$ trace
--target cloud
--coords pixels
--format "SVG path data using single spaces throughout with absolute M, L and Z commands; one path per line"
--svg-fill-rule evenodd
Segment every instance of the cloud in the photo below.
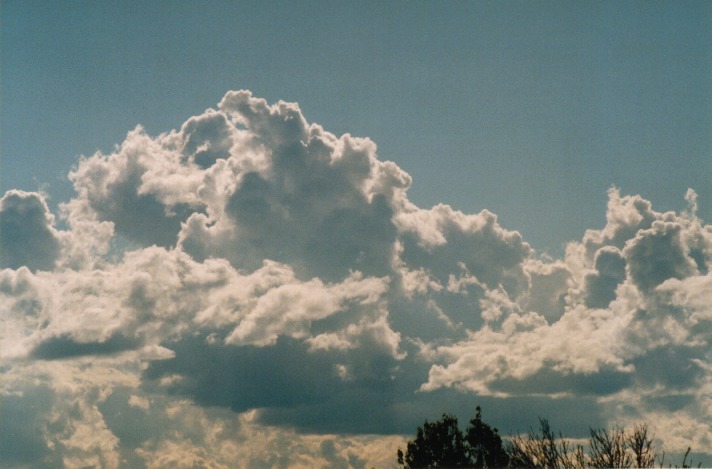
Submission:
M 497 217 L 486 210 L 477 215 L 466 215 L 445 205 L 439 205 L 429 210 L 416 209 L 404 210 L 398 214 L 397 220 L 402 233 L 400 241 L 403 246 L 401 257 L 407 266 L 426 269 L 442 284 L 448 282 L 450 275 L 457 274 L 463 268 L 489 288 L 496 288 L 501 285 L 514 296 L 519 293 L 527 282 L 523 264 L 531 254 L 531 248 L 524 242 L 518 232 L 505 230 L 497 222 Z
M 480 403 L 504 434 L 525 430 L 542 414 L 575 436 L 584 436 L 588 427 L 670 415 L 655 431 L 670 451 L 681 451 L 691 427 L 697 430 L 696 444 L 709 441 L 712 325 L 712 227 L 698 218 L 695 191 L 687 192 L 687 211 L 659 213 L 642 197 L 609 190 L 605 227 L 588 230 L 580 241 L 571 241 L 562 260 L 537 255 L 519 232 L 503 227 L 490 210 L 468 215 L 443 204 L 423 209 L 407 199 L 411 177 L 394 163 L 380 159 L 374 141 L 349 135 L 337 136 L 306 119 L 296 103 L 268 103 L 246 91 L 228 92 L 216 108 L 188 119 L 180 128 L 151 137 L 139 125 L 113 151 L 82 158 L 69 175 L 77 196 L 60 205 L 61 231 L 41 194 L 10 190 L 2 199 L 2 268 L 0 272 L 0 306 L 3 402 L 28 430 L 15 431 L 9 419 L 0 420 L 0 447 L 14 465 L 167 467 L 180 464 L 228 467 L 241 460 L 249 467 L 354 467 L 391 464 L 403 434 L 446 411 L 468 414 Z M 569 421 L 576 411 L 582 421 Z
M 160 389 L 165 386 L 167 392 L 187 396 L 202 405 L 227 407 L 238 413 L 262 408 L 262 418 L 267 421 L 300 426 L 316 432 L 380 433 L 394 426 L 389 403 L 396 390 L 399 361 L 383 350 L 361 349 L 355 352 L 310 351 L 308 344 L 290 339 L 281 339 L 271 347 L 206 345 L 203 338 L 192 338 L 170 345 L 176 353 L 175 358 L 153 362 L 143 375 L 146 384 Z
M 697 270 L 693 260 L 687 255 L 688 247 L 682 244 L 681 234 L 682 226 L 678 223 L 656 221 L 650 229 L 639 231 L 635 238 L 628 243 L 626 255 L 629 261 L 630 274 L 632 279 L 638 287 L 644 290 L 650 290 L 670 278 L 684 278 L 692 274 Z
M 527 293 L 523 295 L 520 302 L 525 309 L 536 312 L 546 317 L 550 323 L 556 321 L 563 315 L 572 275 L 566 264 L 562 261 L 550 262 L 544 262 L 534 259 L 524 265 L 529 278 L 529 288 Z
M 180 153 L 176 148 L 179 144 L 179 137 L 174 133 L 151 139 L 140 126 L 128 134 L 122 145 L 113 153 L 109 155 L 98 153 L 89 158 L 82 159 L 69 176 L 79 197 L 71 208 L 74 215 L 81 219 L 95 219 L 112 222 L 117 233 L 124 236 L 129 240 L 144 245 L 170 246 L 174 243 L 182 221 L 193 211 L 202 207 L 192 194 L 200 183 L 199 172 L 190 171 L 189 166 L 181 164 Z
M 223 192 L 226 196 L 220 203 L 220 208 L 207 217 L 194 216 L 181 234 L 181 246 L 198 257 L 220 254 L 237 265 L 255 269 L 266 258 L 291 264 L 300 275 L 334 279 L 343 278 L 352 269 L 371 275 L 382 275 L 389 270 L 396 233 L 392 219 L 397 192 L 405 189 L 409 183 L 407 175 L 394 165 L 379 162 L 375 155 L 375 145 L 367 139 L 352 138 L 348 135 L 337 138 L 316 125 L 308 125 L 295 105 L 281 103 L 271 106 L 245 92 L 227 94 L 220 105 L 221 110 L 247 129 L 242 131 L 245 149 L 238 149 L 228 162 L 235 174 L 233 180 Z
M 53 399 L 52 391 L 44 386 L 28 386 L 22 393 L 6 394 L 2 397 L 3 424 L 0 423 L 0 451 L 6 464 L 19 467 L 36 465 L 58 466 L 58 462 L 51 463 L 52 457 L 44 439 L 45 427 L 43 420 L 51 410 L 51 403 Z
M 120 335 L 114 335 L 103 341 L 99 342 L 78 342 L 66 335 L 51 338 L 41 343 L 32 351 L 31 355 L 33 358 L 46 360 L 61 359 L 75 356 L 112 354 L 135 347 L 135 343 L 132 340 Z
M 616 296 L 616 287 L 625 280 L 626 272 L 626 261 L 619 249 L 613 246 L 605 246 L 598 250 L 595 255 L 594 262 L 594 272 L 586 275 L 584 283 L 584 289 L 587 293 L 585 303 L 587 307 L 594 308 L 607 308 Z
M 33 270 L 52 270 L 60 254 L 61 244 L 58 233 L 54 227 L 54 217 L 50 212 L 43 196 L 39 193 L 10 190 L 0 199 L 0 266 L 16 269 L 22 266 L 26 266 Z
M 710 341 L 708 315 L 699 309 L 703 303 L 708 309 L 710 297 L 705 293 L 709 284 L 710 229 L 694 216 L 694 210 L 680 214 L 654 212 L 648 202 L 638 197 L 620 197 L 614 189 L 610 194 L 608 224 L 602 231 L 588 230 L 582 242 L 569 244 L 565 261 L 569 273 L 562 317 L 548 318 L 526 309 L 533 303 L 519 300 L 520 309 L 504 296 L 483 300 L 483 313 L 490 318 L 480 330 L 468 333 L 468 337 L 452 344 L 426 347 L 427 353 L 436 361 L 422 390 L 430 391 L 446 386 L 486 395 L 505 396 L 534 394 L 579 396 L 590 394 L 597 396 L 603 406 L 625 403 L 635 410 L 626 415 L 610 411 L 617 419 L 629 421 L 654 414 L 649 411 L 664 402 L 677 402 L 668 409 L 693 420 L 709 413 L 709 408 L 699 408 L 706 399 L 700 391 L 710 379 L 708 366 Z M 679 439 L 667 443 L 677 450 L 684 450 Z M 647 398 L 635 401 L 627 392 L 638 392 Z M 711 427 L 702 423 L 703 435 L 708 435 Z

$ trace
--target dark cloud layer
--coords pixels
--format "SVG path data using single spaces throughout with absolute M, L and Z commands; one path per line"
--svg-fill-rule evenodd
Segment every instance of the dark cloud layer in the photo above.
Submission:
M 120 335 L 115 335 L 102 342 L 78 342 L 65 335 L 51 338 L 40 343 L 31 353 L 32 358 L 44 360 L 54 360 L 80 356 L 109 355 L 135 348 L 138 342 Z

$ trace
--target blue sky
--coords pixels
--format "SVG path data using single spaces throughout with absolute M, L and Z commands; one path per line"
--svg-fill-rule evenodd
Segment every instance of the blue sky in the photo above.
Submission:
M 44 2 L 7 0 L 0 5 L 1 80 L 0 315 L 0 460 L 9 467 L 232 467 L 237 460 L 245 467 L 391 467 L 418 425 L 452 411 L 465 423 L 480 404 L 485 419 L 507 436 L 529 429 L 543 416 L 570 438 L 587 438 L 589 428 L 646 422 L 670 465 L 691 446 L 694 460 L 712 466 L 712 157 L 712 5 L 708 2 L 183 2 Z
M 78 156 L 109 149 L 139 122 L 153 135 L 174 128 L 188 117 L 215 105 L 226 90 L 245 88 L 271 101 L 299 102 L 306 116 L 331 131 L 369 137 L 378 144 L 380 158 L 395 161 L 415 178 L 409 197 L 423 207 L 443 202 L 470 213 L 486 208 L 498 214 L 504 225 L 521 231 L 536 248 L 561 254 L 563 243 L 580 237 L 586 228 L 602 226 L 607 189 L 614 184 L 625 193 L 641 193 L 662 210 L 679 209 L 688 186 L 698 191 L 701 217 L 710 219 L 709 150 L 712 145 L 712 91 L 708 77 L 712 66 L 711 7 L 705 2 L 539 2 L 328 2 L 214 2 L 62 2 L 5 2 L 2 13 L 2 188 L 45 189 L 57 204 L 72 195 L 65 175 Z

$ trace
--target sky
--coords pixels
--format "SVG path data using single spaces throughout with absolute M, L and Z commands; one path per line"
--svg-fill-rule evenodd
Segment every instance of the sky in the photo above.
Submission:
M 712 157 L 712 6 L 707 2 L 182 2 L 49 2 L 4 0 L 0 6 L 0 374 L 0 457 L 7 466 L 200 467 L 349 467 L 394 467 L 395 453 L 422 422 L 452 411 L 465 422 L 481 404 L 484 418 L 507 436 L 530 429 L 541 415 L 570 437 L 584 438 L 589 428 L 647 422 L 668 456 L 693 448 L 696 459 L 712 465 L 712 345 Z

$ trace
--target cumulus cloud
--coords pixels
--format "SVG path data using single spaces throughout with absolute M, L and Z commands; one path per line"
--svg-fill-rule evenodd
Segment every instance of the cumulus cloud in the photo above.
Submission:
M 54 227 L 54 216 L 50 213 L 45 200 L 41 194 L 14 190 L 9 190 L 0 200 L 0 266 L 16 269 L 22 266 L 26 266 L 33 270 L 52 270 L 59 256 L 61 247 L 58 233 Z
M 709 408 L 701 409 L 699 404 L 706 400 L 700 390 L 709 379 L 709 322 L 699 308 L 703 302 L 709 309 L 709 278 L 710 227 L 694 216 L 694 210 L 680 214 L 655 212 L 649 203 L 638 197 L 621 197 L 616 189 L 609 193 L 608 224 L 601 230 L 589 230 L 581 243 L 569 244 L 565 264 L 568 271 L 566 293 L 561 317 L 547 317 L 527 309 L 533 307 L 533 302 L 511 302 L 506 297 L 494 303 L 496 314 L 489 313 L 494 302 L 484 299 L 483 312 L 493 319 L 464 339 L 452 344 L 428 347 L 428 355 L 443 364 L 434 364 L 422 389 L 431 390 L 446 386 L 487 395 L 508 396 L 535 393 L 554 395 L 597 395 L 602 405 L 630 405 L 628 420 L 658 415 L 650 412 L 665 402 L 672 403 L 666 408 L 691 418 L 709 419 Z M 710 425 L 702 424 L 698 429 L 704 437 L 695 441 L 709 441 Z M 670 445 L 684 450 L 680 440 L 672 439 Z M 630 399 L 631 390 L 644 398 Z
M 272 106 L 246 92 L 227 94 L 219 106 L 239 126 L 246 126 L 241 139 L 243 147 L 229 161 L 232 173 L 229 184 L 221 190 L 225 196 L 210 216 L 193 215 L 180 237 L 181 246 L 193 255 L 199 257 L 218 255 L 229 259 L 236 265 L 254 268 L 266 258 L 289 263 L 302 275 L 333 279 L 341 278 L 354 269 L 370 275 L 382 275 L 389 270 L 396 233 L 392 218 L 397 201 L 396 192 L 405 190 L 410 180 L 396 165 L 380 163 L 375 157 L 375 145 L 367 139 L 357 139 L 347 135 L 337 138 L 316 125 L 308 125 L 296 105 L 282 103 Z
M 586 275 L 584 285 L 584 289 L 587 293 L 585 302 L 587 307 L 596 308 L 607 308 L 616 296 L 616 287 L 625 280 L 626 261 L 619 249 L 613 246 L 605 246 L 596 252 L 594 260 L 594 272 Z
M 467 413 L 482 403 L 505 434 L 529 427 L 539 414 L 562 418 L 577 409 L 583 422 L 562 427 L 581 437 L 588 427 L 669 415 L 655 430 L 670 450 L 681 450 L 691 427 L 700 446 L 711 439 L 710 364 L 712 227 L 698 218 L 695 191 L 685 194 L 690 207 L 681 213 L 655 211 L 651 202 L 610 189 L 605 225 L 570 243 L 562 260 L 540 257 L 517 231 L 503 227 L 491 211 L 466 214 L 442 204 L 422 209 L 408 200 L 409 175 L 393 163 L 380 159 L 374 141 L 349 135 L 337 136 L 306 119 L 296 103 L 270 104 L 246 91 L 228 92 L 216 108 L 188 119 L 181 127 L 152 137 L 138 126 L 112 152 L 83 157 L 69 174 L 77 195 L 60 206 L 65 228 L 58 230 L 42 194 L 11 190 L 1 199 L 0 314 L 4 411 L 18 419 L 0 419 L 0 448 L 11 465 L 171 467 L 177 464 L 228 467 L 241 460 L 249 467 L 353 467 L 392 464 L 395 449 L 423 418 L 436 418 L 444 411 Z
M 688 255 L 689 248 L 682 243 L 681 232 L 683 227 L 680 223 L 656 221 L 650 229 L 639 231 L 634 239 L 629 242 L 626 248 L 631 278 L 640 289 L 651 290 L 669 278 L 686 278 L 697 270 L 693 261 Z

